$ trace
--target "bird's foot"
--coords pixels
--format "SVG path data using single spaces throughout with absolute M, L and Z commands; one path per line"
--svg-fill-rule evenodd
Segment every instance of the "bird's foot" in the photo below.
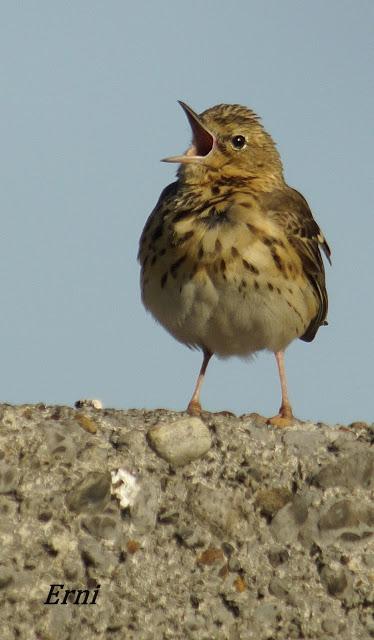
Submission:
M 191 400 L 186 410 L 187 413 L 191 416 L 196 416 L 201 417 L 203 410 L 200 403 L 196 401 Z M 204 415 L 205 414 L 213 416 L 234 417 L 235 419 L 236 415 L 235 414 L 227 410 L 216 412 L 212 412 L 204 411 Z
M 202 409 L 200 402 L 199 402 L 195 400 L 191 400 L 188 405 L 186 412 L 191 416 L 201 417 Z
M 267 424 L 278 428 L 283 428 L 287 427 L 292 426 L 294 425 L 296 421 L 293 417 L 289 418 L 284 417 L 278 414 L 278 415 L 272 417 L 266 420 Z
M 279 428 L 283 428 L 293 426 L 300 422 L 293 415 L 291 408 L 290 406 L 284 407 L 282 406 L 278 414 L 270 418 L 265 422 L 270 425 Z

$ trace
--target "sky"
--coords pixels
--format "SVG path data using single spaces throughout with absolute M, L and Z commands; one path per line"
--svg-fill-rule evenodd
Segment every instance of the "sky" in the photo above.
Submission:
M 47 0 L 15 2 L 1 2 L 0 39 L 0 200 L 1 230 L 0 401 L 12 403 L 72 404 L 80 398 L 100 398 L 106 407 L 186 409 L 201 362 L 201 355 L 179 344 L 145 312 L 140 299 L 137 251 L 140 232 L 162 189 L 174 179 L 176 167 L 159 162 L 161 158 L 185 151 L 191 139 L 188 123 L 176 100 L 184 100 L 199 112 L 217 103 L 240 103 L 254 109 L 279 146 L 288 183 L 303 193 L 332 248 L 333 267 L 326 266 L 330 302 L 329 327 L 322 327 L 313 343 L 293 342 L 286 353 L 289 390 L 295 413 L 300 418 L 345 424 L 357 420 L 373 421 L 373 248 L 373 140 L 374 86 L 372 81 L 374 8 L 373 0 L 330 0 L 204 1 L 162 0 L 115 1 L 79 0 L 73 3 Z M 212 359 L 202 393 L 203 407 L 211 411 L 230 410 L 239 415 L 254 411 L 270 417 L 277 412 L 281 400 L 274 355 L 263 352 L 250 361 Z

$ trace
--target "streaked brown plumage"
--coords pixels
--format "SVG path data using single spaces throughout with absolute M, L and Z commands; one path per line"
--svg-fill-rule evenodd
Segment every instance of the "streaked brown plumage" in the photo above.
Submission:
M 200 390 L 210 356 L 246 356 L 263 349 L 271 350 L 276 354 L 282 390 L 282 404 L 278 415 L 270 419 L 271 424 L 282 426 L 289 423 L 293 416 L 287 392 L 282 352 L 295 337 L 311 342 L 321 325 L 326 324 L 327 298 L 324 269 L 320 247 L 329 260 L 330 250 L 303 196 L 285 183 L 280 157 L 273 141 L 252 111 L 239 105 L 217 105 L 198 115 L 184 103 L 180 103 L 186 114 L 192 129 L 193 141 L 186 153 L 165 160 L 180 163 L 176 181 L 164 189 L 144 228 L 140 241 L 141 284 L 143 304 L 177 340 L 203 351 L 204 360 L 188 410 L 192 415 L 201 413 Z

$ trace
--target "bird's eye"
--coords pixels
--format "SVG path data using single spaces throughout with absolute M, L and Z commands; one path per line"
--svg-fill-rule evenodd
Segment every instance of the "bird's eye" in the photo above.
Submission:
M 246 145 L 246 140 L 244 136 L 240 135 L 236 135 L 231 138 L 231 142 L 234 148 L 237 149 L 243 149 Z

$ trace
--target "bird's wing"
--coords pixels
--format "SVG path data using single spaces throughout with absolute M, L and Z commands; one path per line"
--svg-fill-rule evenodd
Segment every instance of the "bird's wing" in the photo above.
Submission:
M 286 190 L 280 190 L 269 195 L 266 207 L 269 216 L 279 224 L 290 243 L 295 249 L 301 260 L 304 272 L 317 293 L 319 304 L 318 312 L 311 322 L 301 339 L 308 342 L 313 340 L 320 326 L 326 324 L 326 319 L 328 308 L 328 298 L 326 288 L 324 266 L 320 250 L 321 248 L 331 265 L 331 252 L 323 233 L 314 219 L 308 204 L 302 195 L 291 187 Z
M 144 259 L 143 250 L 147 240 L 154 244 L 162 234 L 164 217 L 169 211 L 170 200 L 174 197 L 177 191 L 178 184 L 177 180 L 164 188 L 155 206 L 147 220 L 141 235 L 139 243 L 138 259 L 142 264 Z

